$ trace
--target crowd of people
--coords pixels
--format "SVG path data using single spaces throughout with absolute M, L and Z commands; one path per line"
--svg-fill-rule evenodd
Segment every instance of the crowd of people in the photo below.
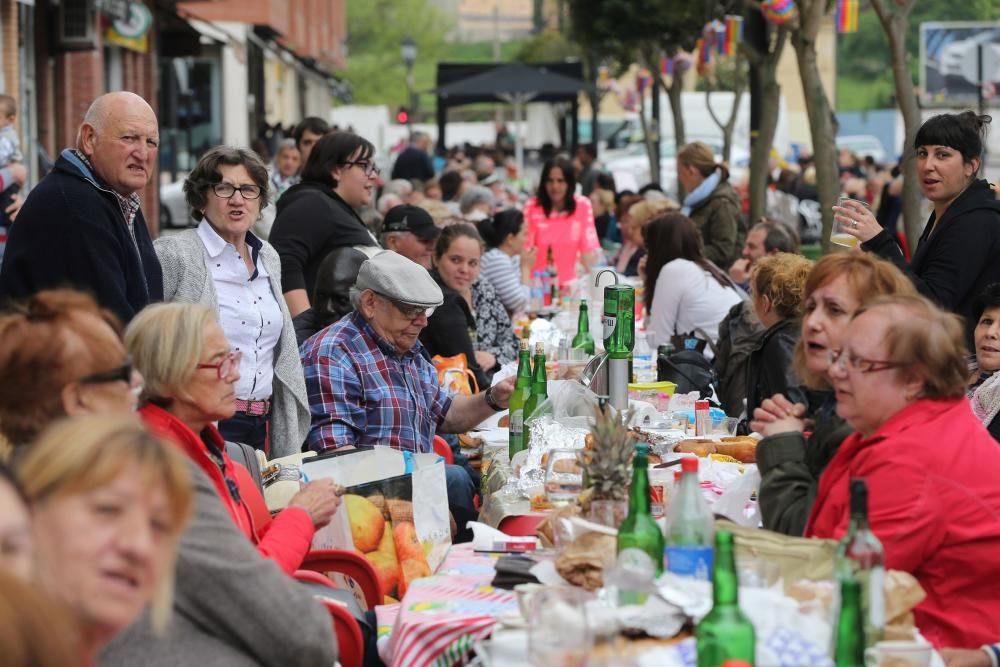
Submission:
M 552 272 L 556 293 L 571 297 L 594 266 L 610 265 L 643 287 L 646 338 L 654 347 L 687 336 L 703 340 L 716 377 L 711 396 L 747 430 L 759 433 L 760 503 L 765 528 L 792 535 L 838 538 L 847 530 L 849 478 L 868 480 L 872 529 L 885 546 L 887 566 L 913 573 L 928 595 L 916 609 L 917 627 L 956 664 L 991 664 L 980 646 L 1000 639 L 989 618 L 1000 609 L 1000 573 L 988 553 L 1000 544 L 1000 491 L 992 466 L 1000 453 L 1000 202 L 980 175 L 987 118 L 968 112 L 930 118 L 915 138 L 921 189 L 934 210 L 912 255 L 867 207 L 846 201 L 833 212 L 860 246 L 812 261 L 799 254 L 799 227 L 769 218 L 746 225 L 739 195 L 709 147 L 696 141 L 678 151 L 679 203 L 651 184 L 639 192 L 617 191 L 590 148 L 545 160 L 535 194 L 526 197 L 499 153 L 431 155 L 429 136 L 415 132 L 384 181 L 372 142 L 310 117 L 279 143 L 271 165 L 249 149 L 221 146 L 207 151 L 185 180 L 184 193 L 197 227 L 152 240 L 137 196 L 155 172 L 159 136 L 156 115 L 141 97 L 120 91 L 97 98 L 82 121 L 77 147 L 67 149 L 15 213 L 0 276 L 0 293 L 10 302 L 0 318 L 0 429 L 9 450 L 0 478 L 0 589 L 18 598 L 20 636 L 33 637 L 51 607 L 71 619 L 75 634 L 30 649 L 42 665 L 100 664 L 331 665 L 337 652 L 328 613 L 309 588 L 294 580 L 317 530 L 331 521 L 343 491 L 331 480 L 310 481 L 266 526 L 257 525 L 252 508 L 262 502 L 260 487 L 233 455 L 248 446 L 271 457 L 381 445 L 412 452 L 432 452 L 435 437 L 464 433 L 507 406 L 514 378 L 493 382 L 494 374 L 518 356 L 513 321 L 532 308 L 538 272 Z M 462 456 L 444 470 L 456 541 L 468 539 L 467 521 L 477 518 L 478 473 Z M 441 383 L 434 362 L 456 359 L 470 372 L 470 391 L 454 393 Z M 372 641 L 372 619 L 348 594 L 340 599 Z

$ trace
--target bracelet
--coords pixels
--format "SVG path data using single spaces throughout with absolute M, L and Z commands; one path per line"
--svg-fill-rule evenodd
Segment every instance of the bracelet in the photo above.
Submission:
M 506 409 L 502 407 L 494 400 L 492 394 L 493 387 L 491 385 L 484 393 L 484 397 L 487 404 L 493 411 L 498 412 Z

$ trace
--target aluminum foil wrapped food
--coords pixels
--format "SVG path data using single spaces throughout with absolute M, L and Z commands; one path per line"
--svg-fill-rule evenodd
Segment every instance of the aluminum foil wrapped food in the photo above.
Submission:
M 526 498 L 538 493 L 544 485 L 545 469 L 549 452 L 555 449 L 582 449 L 590 429 L 584 418 L 568 418 L 563 421 L 575 424 L 571 425 L 556 420 L 550 415 L 531 420 L 528 424 L 531 445 L 529 450 L 518 453 L 512 463 L 513 471 L 517 479 L 517 487 Z

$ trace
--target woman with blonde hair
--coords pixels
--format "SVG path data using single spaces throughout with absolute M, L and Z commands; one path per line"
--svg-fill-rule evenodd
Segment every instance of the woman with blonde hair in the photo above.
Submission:
M 134 417 L 90 416 L 57 422 L 29 447 L 16 471 L 33 510 L 33 530 L 36 547 L 36 577 L 53 595 L 64 601 L 76 617 L 84 662 L 90 662 L 112 638 L 134 622 L 151 602 L 154 626 L 162 629 L 167 623 L 172 603 L 176 547 L 192 505 L 190 476 L 184 461 L 170 446 L 149 433 Z
M 746 414 L 751 415 L 764 399 L 780 393 L 787 395 L 790 389 L 799 385 L 791 363 L 799 336 L 805 284 L 813 262 L 802 256 L 789 253 L 779 253 L 756 260 L 750 277 L 751 297 L 754 311 L 765 330 L 749 357 L 746 380 Z
M 729 172 L 726 166 L 717 162 L 711 148 L 704 143 L 696 141 L 681 147 L 676 159 L 678 181 L 686 192 L 681 211 L 693 220 L 701 235 L 705 258 L 725 270 L 739 257 L 742 247 L 740 228 L 741 202 L 735 190 L 729 182 Z
M 5 667 L 79 667 L 84 664 L 78 645 L 78 634 L 73 627 L 73 617 L 66 608 L 49 595 L 10 573 L 0 571 L 0 653 Z

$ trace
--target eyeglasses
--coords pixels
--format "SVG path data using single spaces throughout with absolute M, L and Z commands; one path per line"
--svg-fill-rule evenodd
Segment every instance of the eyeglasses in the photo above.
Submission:
M 238 349 L 230 352 L 217 363 L 213 364 L 198 363 L 196 369 L 216 369 L 218 378 L 223 380 L 230 376 L 234 368 L 238 368 L 243 354 Z
M 347 166 L 359 166 L 369 178 L 378 176 L 381 173 L 379 168 L 372 162 L 368 161 L 350 161 L 345 163 Z
M 244 199 L 251 200 L 258 199 L 262 193 L 262 189 L 256 185 L 245 184 L 238 187 L 228 183 L 218 183 L 212 185 L 212 190 L 217 197 L 225 199 L 230 199 L 238 190 Z
M 839 351 L 827 350 L 827 356 L 829 367 L 839 366 L 840 368 L 849 372 L 855 372 L 864 374 L 882 371 L 903 366 L 904 364 L 897 362 L 865 359 L 852 353 L 845 355 L 843 350 Z
M 132 385 L 134 376 L 134 367 L 130 356 L 126 356 L 125 362 L 122 366 L 106 371 L 90 374 L 80 379 L 78 383 L 85 384 L 101 384 L 119 381 Z
M 407 319 L 414 320 L 423 315 L 429 318 L 435 311 L 437 307 L 425 307 L 401 303 L 383 295 L 375 293 L 389 303 L 401 314 Z

